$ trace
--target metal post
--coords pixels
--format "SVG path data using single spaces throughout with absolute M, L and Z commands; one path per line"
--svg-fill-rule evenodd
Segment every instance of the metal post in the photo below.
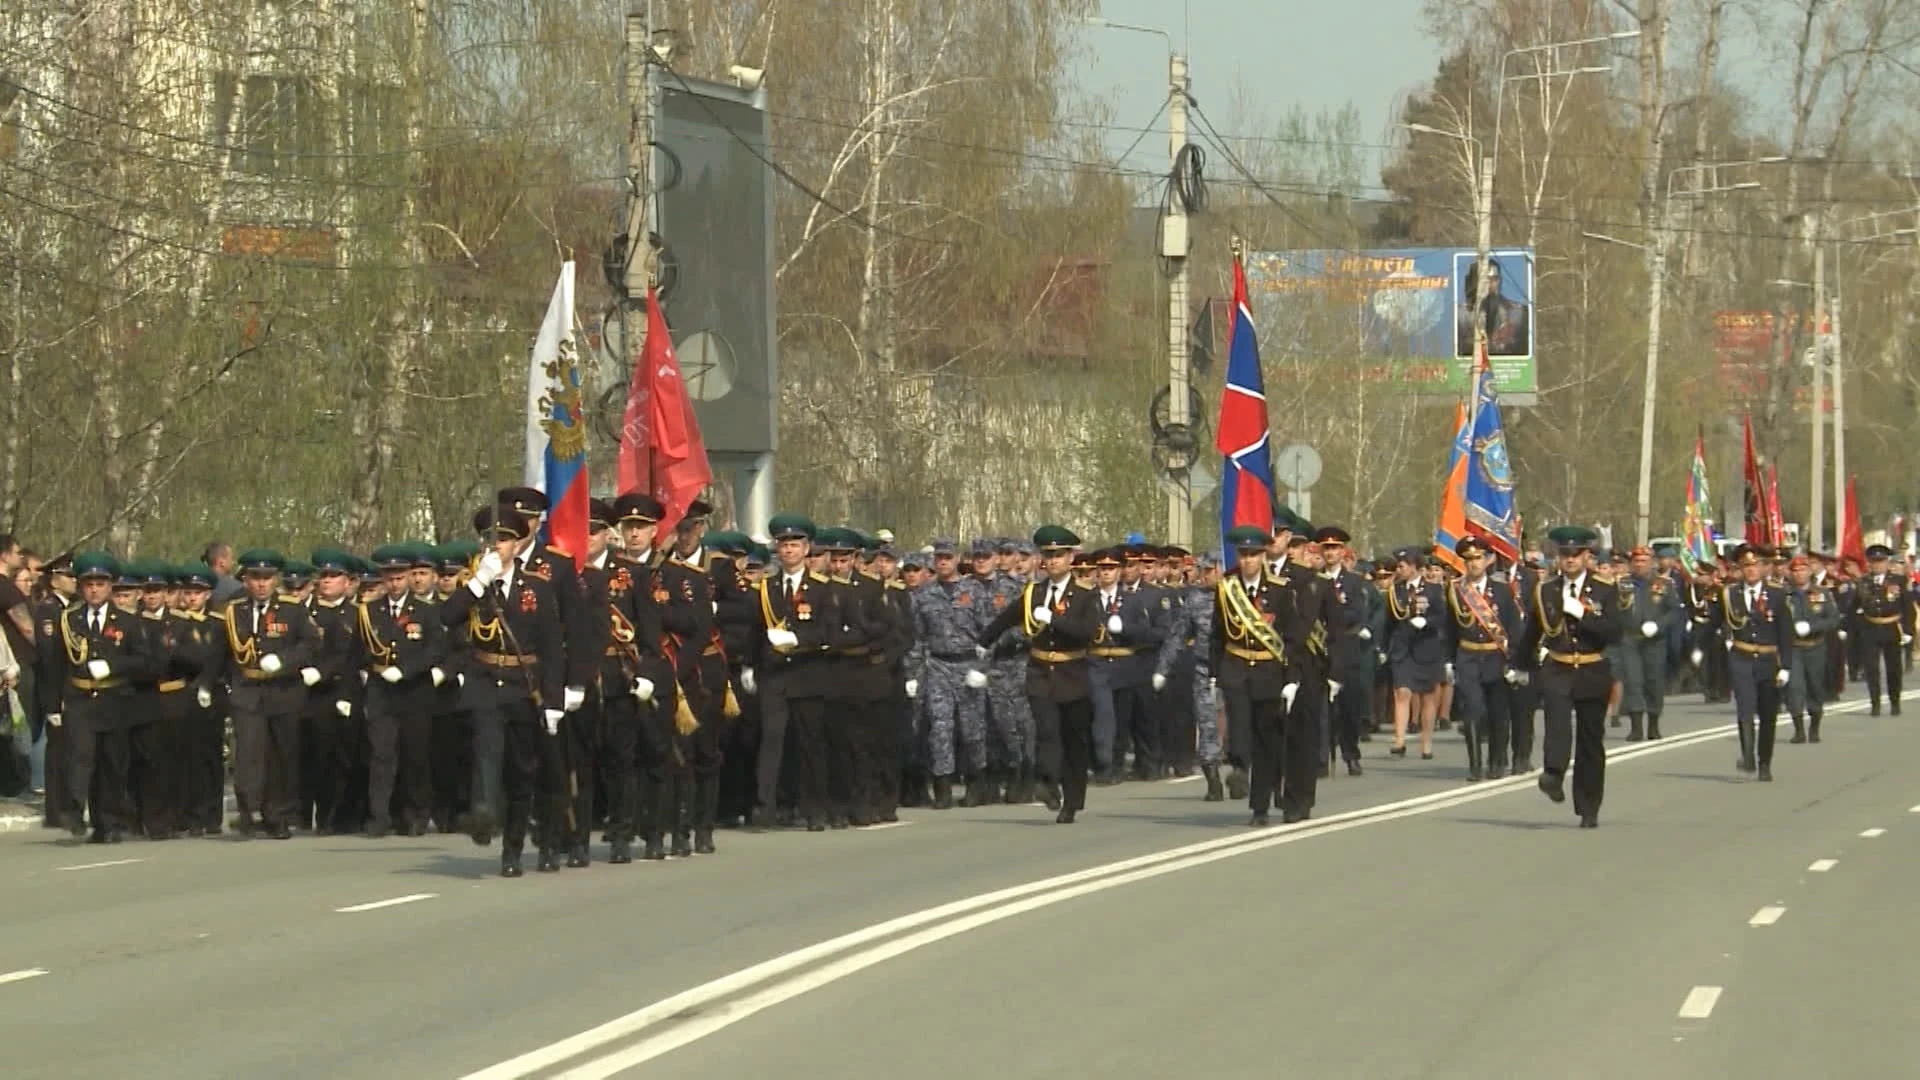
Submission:
M 653 17 L 652 0 L 629 10 L 625 22 L 626 92 L 630 113 L 627 161 L 629 188 L 626 225 L 627 250 L 622 284 L 626 302 L 621 306 L 621 340 L 628 355 L 621 358 L 625 373 L 630 375 L 643 348 L 645 335 L 644 298 L 652 279 L 653 248 L 650 241 L 651 225 L 650 202 L 651 194 L 650 162 L 653 114 L 652 88 L 648 75 L 651 58 Z
M 1188 256 L 1190 240 L 1186 209 L 1176 191 L 1169 185 L 1164 255 L 1172 259 L 1175 269 L 1169 284 L 1168 313 L 1169 380 L 1169 425 L 1191 431 L 1188 340 L 1189 276 Z M 1175 167 L 1188 138 L 1187 61 L 1181 54 L 1171 53 L 1169 64 L 1169 91 L 1168 104 L 1170 165 Z M 1183 476 L 1168 497 L 1167 543 L 1190 548 L 1192 544 L 1191 488 Z
M 1842 298 L 1840 287 L 1840 266 L 1836 255 L 1835 276 L 1835 293 L 1830 302 L 1830 317 L 1832 321 L 1832 364 L 1831 379 L 1833 406 L 1833 500 L 1836 544 L 1832 550 L 1836 551 L 1848 525 L 1846 498 L 1846 457 L 1844 431 L 1844 392 L 1841 325 Z
M 1477 391 L 1477 371 L 1483 359 L 1490 367 L 1487 303 L 1489 296 L 1492 198 L 1495 158 L 1483 155 L 1480 160 L 1476 207 L 1477 241 L 1476 286 L 1474 302 L 1475 349 L 1466 388 L 1469 439 L 1476 430 L 1480 403 Z
M 1808 533 L 1808 550 L 1817 550 L 1821 547 L 1824 530 L 1825 433 L 1824 394 L 1824 340 L 1826 312 L 1824 246 L 1820 243 L 1818 215 L 1813 220 L 1814 266 L 1813 348 L 1811 410 L 1811 454 L 1810 521 Z
M 1657 380 L 1666 261 L 1666 240 L 1667 218 L 1671 211 L 1671 193 L 1664 203 L 1656 199 L 1654 205 L 1657 218 L 1647 251 L 1649 270 L 1649 292 L 1647 346 L 1643 384 L 1643 409 L 1636 512 L 1636 543 L 1644 546 L 1650 542 L 1651 475 L 1654 440 L 1654 423 L 1657 398 Z

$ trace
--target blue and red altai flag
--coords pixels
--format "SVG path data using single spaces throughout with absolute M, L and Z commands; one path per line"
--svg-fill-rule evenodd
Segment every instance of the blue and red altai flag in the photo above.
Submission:
M 1256 526 L 1271 533 L 1273 525 L 1274 483 L 1271 463 L 1268 414 L 1256 334 L 1250 310 L 1244 267 L 1237 252 L 1234 258 L 1234 304 L 1229 341 L 1229 355 L 1218 420 L 1216 447 L 1224 456 L 1221 489 L 1221 526 L 1223 541 L 1226 531 L 1239 526 Z
M 574 262 L 565 262 L 530 357 L 527 396 L 524 483 L 545 492 L 550 504 L 544 529 L 547 542 L 581 564 L 585 559 L 590 510 L 587 473 L 583 383 L 574 340 Z

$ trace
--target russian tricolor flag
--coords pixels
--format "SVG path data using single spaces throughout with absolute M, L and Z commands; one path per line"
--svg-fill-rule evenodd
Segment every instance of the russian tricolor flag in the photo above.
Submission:
M 586 456 L 587 444 L 582 376 L 573 335 L 575 263 L 565 262 L 531 354 L 527 389 L 526 432 L 523 483 L 546 493 L 550 504 L 545 528 L 546 542 L 582 563 L 585 558 L 590 511 Z
M 1249 304 L 1244 266 L 1238 251 L 1234 257 L 1234 306 L 1229 337 L 1229 355 L 1217 428 L 1216 447 L 1224 456 L 1221 490 L 1221 526 L 1223 541 L 1226 531 L 1239 526 L 1255 525 L 1271 533 L 1273 525 L 1274 485 L 1271 462 L 1268 415 L 1256 335 Z

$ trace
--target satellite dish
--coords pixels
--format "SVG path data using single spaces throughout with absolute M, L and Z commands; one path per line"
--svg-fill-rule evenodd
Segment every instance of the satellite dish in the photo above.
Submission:
M 738 362 L 733 347 L 715 331 L 698 331 L 690 334 L 676 345 L 676 353 L 684 380 L 693 399 L 699 401 L 718 401 L 732 391 L 738 372 Z

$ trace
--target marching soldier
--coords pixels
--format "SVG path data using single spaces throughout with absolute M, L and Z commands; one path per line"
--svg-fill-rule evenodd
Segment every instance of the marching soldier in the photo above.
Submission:
M 709 534 L 707 543 L 726 552 L 728 559 L 713 561 L 709 573 L 715 605 L 715 623 L 720 632 L 728 687 L 742 712 L 729 726 L 721 751 L 721 771 L 717 786 L 716 823 L 741 824 L 752 811 L 755 794 L 755 766 L 761 725 L 758 697 L 747 694 L 740 681 L 758 640 L 760 620 L 755 587 L 744 566 L 753 542 L 742 533 L 730 532 L 719 537 Z
M 882 546 L 876 554 L 875 565 L 883 584 L 881 597 L 888 638 L 893 650 L 888 667 L 889 695 L 882 708 L 884 715 L 874 720 L 878 742 L 881 800 L 876 812 L 880 822 L 896 822 L 908 742 L 902 739 L 901 718 L 910 703 L 903 692 L 909 657 L 914 644 L 914 619 L 911 594 L 906 584 L 893 571 L 899 559 L 891 547 Z M 1008 789 L 1007 802 L 1026 801 L 1031 798 L 1031 785 L 1023 765 Z M 997 712 L 1000 706 L 998 697 L 989 702 Z M 1022 697 L 1019 708 L 1024 715 L 1027 705 Z
M 381 568 L 387 589 L 384 598 L 357 605 L 357 634 L 367 659 L 369 678 L 366 688 L 366 730 L 371 749 L 368 792 L 370 819 L 367 830 L 370 837 L 383 838 L 393 830 L 392 812 L 397 803 L 405 830 L 412 836 L 425 836 L 432 801 L 431 732 L 436 690 L 451 680 L 443 665 L 447 660 L 446 630 L 435 604 L 422 599 L 413 589 L 418 559 L 411 545 L 397 544 L 376 549 L 371 558 Z
M 150 678 L 135 680 L 137 705 L 133 711 L 134 721 L 129 731 L 131 792 L 137 813 L 135 819 L 138 833 L 150 839 L 172 839 L 177 815 L 178 760 L 176 731 L 182 711 L 175 706 L 185 704 L 186 679 L 173 677 L 173 663 L 167 604 L 172 583 L 170 568 L 160 560 L 142 559 L 130 562 L 126 578 L 139 584 L 138 608 L 142 626 L 152 639 L 151 649 L 159 661 Z
M 112 604 L 113 584 L 120 569 L 110 555 L 91 551 L 73 558 L 81 601 L 60 614 L 56 633 L 39 638 L 43 658 L 52 677 L 46 682 L 47 722 L 53 728 L 67 727 L 69 790 L 77 803 L 90 810 L 93 831 L 91 842 L 120 842 L 132 824 L 127 774 L 130 755 L 128 738 L 134 679 L 150 677 L 164 662 L 136 618 Z M 76 838 L 88 835 L 86 821 L 76 810 L 68 810 L 62 823 Z
M 680 858 L 692 853 L 678 842 L 678 792 L 685 763 L 679 728 L 693 721 L 693 710 L 682 694 L 683 651 L 666 625 L 675 584 L 655 568 L 653 556 L 658 522 L 665 510 L 655 498 L 642 492 L 617 497 L 612 508 L 625 550 L 613 559 L 616 586 L 623 570 L 626 574 L 635 653 L 632 709 L 637 723 L 634 753 L 638 772 L 635 819 L 646 862 L 667 859 L 666 837 L 675 836 Z M 644 690 L 651 700 L 640 700 Z
M 1217 559 L 1209 553 L 1200 559 L 1201 573 L 1197 580 L 1179 587 L 1174 623 L 1158 649 L 1153 682 L 1157 690 L 1172 694 L 1186 693 L 1190 699 L 1195 751 L 1206 785 L 1204 801 L 1221 802 L 1225 797 L 1220 765 L 1222 755 L 1218 719 L 1218 705 L 1211 662 L 1214 627 L 1214 588 L 1218 585 Z
M 1296 804 L 1284 784 L 1287 753 L 1287 715 L 1300 689 L 1283 632 L 1288 614 L 1288 592 L 1267 573 L 1267 548 L 1272 539 L 1258 527 L 1243 526 L 1227 531 L 1226 540 L 1237 554 L 1237 569 L 1224 577 L 1215 591 L 1215 633 L 1210 664 L 1226 707 L 1230 731 L 1247 732 L 1250 781 L 1251 827 L 1267 826 L 1270 807 L 1278 795 L 1286 824 L 1305 820 L 1309 807 Z M 1315 742 L 1303 732 L 1294 744 Z
M 314 663 L 318 642 L 312 621 L 297 597 L 276 590 L 285 559 L 272 550 L 252 550 L 238 557 L 245 594 L 230 601 L 225 611 L 229 697 L 234 733 L 234 784 L 239 813 L 238 830 L 242 839 L 249 839 L 261 825 L 269 838 L 287 839 L 299 808 L 301 724 L 309 689 L 323 678 Z
M 1006 782 L 1005 801 L 1010 804 L 1023 804 L 1033 801 L 1033 720 L 1025 689 L 1027 639 L 1016 625 L 991 646 L 985 665 L 987 679 L 987 717 L 994 743 L 992 757 Z M 979 616 L 983 621 L 993 619 L 1017 600 L 1029 578 L 1019 572 L 1021 543 L 1007 538 L 997 545 L 995 561 L 999 570 L 985 583 L 987 607 Z M 991 784 L 1003 777 L 988 776 Z
M 862 542 L 852 529 L 826 529 L 822 543 L 830 555 L 833 583 L 841 590 L 842 638 L 834 653 L 839 670 L 830 700 L 840 706 L 828 723 L 830 775 L 834 802 L 832 824 L 861 827 L 877 821 L 882 769 L 891 767 L 895 758 L 888 705 L 892 696 L 890 669 L 897 654 L 905 650 L 896 642 L 882 595 L 884 587 L 877 577 L 855 570 L 855 552 Z
M 221 835 L 225 786 L 226 646 L 224 614 L 207 611 L 217 576 L 204 562 L 182 566 L 178 574 L 181 623 L 175 627 L 173 658 L 182 669 L 190 670 L 191 702 L 182 724 L 181 767 L 181 819 L 190 837 Z
M 567 674 L 560 606 L 553 580 L 531 571 L 519 556 L 530 537 L 526 517 L 510 507 L 486 507 L 477 512 L 472 525 L 491 547 L 478 561 L 468 584 L 438 609 L 444 629 L 464 628 L 472 646 L 477 675 L 468 680 L 475 732 L 472 826 L 475 843 L 490 844 L 495 811 L 505 799 L 501 876 L 522 877 L 523 848 L 538 800 L 540 872 L 557 872 L 570 811 L 564 765 L 558 739 Z M 402 685 L 409 672 L 402 667 Z
M 1419 723 L 1421 759 L 1432 760 L 1432 738 L 1439 716 L 1439 697 L 1446 664 L 1446 636 L 1439 621 L 1446 602 L 1442 586 L 1425 580 L 1421 567 L 1425 555 L 1417 548 L 1405 548 L 1395 553 L 1395 581 L 1386 591 L 1389 638 L 1387 653 L 1392 672 L 1394 741 L 1391 756 L 1405 757 L 1407 729 L 1411 721 Z
M 991 598 L 975 577 L 960 574 L 955 542 L 938 538 L 931 544 L 934 579 L 913 593 L 914 630 L 910 664 L 922 673 L 918 685 L 909 682 L 908 695 L 919 699 L 925 708 L 926 751 L 933 784 L 932 809 L 945 810 L 953 806 L 952 783 L 956 774 L 955 735 L 957 730 L 969 777 L 978 777 L 986 764 L 985 699 L 980 693 L 991 681 L 973 647 L 982 625 L 994 616 L 989 613 Z
M 1532 610 L 1519 660 L 1533 666 L 1544 709 L 1543 770 L 1537 786 L 1556 804 L 1565 800 L 1564 777 L 1572 764 L 1574 807 L 1582 828 L 1595 828 L 1604 795 L 1606 758 L 1605 739 L 1606 712 L 1614 681 L 1604 651 L 1621 637 L 1620 617 L 1625 609 L 1614 586 L 1595 575 L 1590 555 L 1597 536 L 1593 530 L 1578 526 L 1563 526 L 1549 531 L 1549 541 L 1559 549 L 1559 572 L 1535 583 L 1530 602 Z
M 769 523 L 777 564 L 759 584 L 758 595 L 762 618 L 761 635 L 752 680 L 761 697 L 763 730 L 757 767 L 758 803 L 751 823 L 766 828 L 778 803 L 782 758 L 791 752 L 796 811 L 810 833 L 825 831 L 828 793 L 826 706 L 835 672 L 830 653 L 842 640 L 843 619 L 839 590 L 833 588 L 825 574 L 808 566 L 816 527 L 810 519 L 798 514 L 777 514 Z
M 1889 563 L 1893 553 L 1886 545 L 1876 544 L 1867 548 L 1868 574 L 1856 585 L 1855 602 L 1857 642 L 1870 698 L 1870 716 L 1880 716 L 1883 672 L 1891 715 L 1901 715 L 1903 654 L 1912 641 L 1914 630 L 1914 611 L 1909 601 L 1907 583 L 1901 574 L 1891 571 Z
M 314 598 L 308 609 L 318 637 L 314 665 L 322 674 L 321 682 L 310 688 L 306 721 L 310 738 L 306 747 L 314 787 L 307 794 L 314 807 L 314 834 L 330 835 L 351 830 L 359 797 L 355 792 L 362 736 L 360 698 L 361 645 L 357 604 L 353 602 L 353 556 L 339 549 L 323 548 L 312 551 L 311 562 L 315 569 Z M 380 818 L 385 819 L 385 807 L 380 807 Z
M 457 629 L 445 633 L 446 656 L 441 665 L 446 678 L 433 692 L 433 715 L 430 722 L 429 759 L 434 821 L 440 833 L 463 832 L 470 807 L 472 732 L 471 717 L 465 705 L 465 680 L 471 676 L 466 640 Z M 430 598 L 435 607 L 434 623 L 439 623 L 437 611 L 464 583 L 470 563 L 481 555 L 476 542 L 461 541 L 432 546 L 428 552 L 435 564 L 436 586 Z
M 978 633 L 975 642 L 982 659 L 1007 630 L 1019 623 L 1029 640 L 1027 690 L 1036 728 L 1036 758 L 1045 789 L 1043 800 L 1050 809 L 1058 807 L 1057 823 L 1072 824 L 1084 806 L 1088 773 L 1093 763 L 1091 689 L 1086 654 L 1102 624 L 1103 617 L 1095 594 L 1072 580 L 1073 555 L 1080 539 L 1061 525 L 1044 525 L 1034 532 L 1033 542 L 1042 555 L 1046 579 L 1025 585 L 1020 602 L 1005 608 Z
M 1830 640 L 1840 625 L 1840 608 L 1830 586 L 1815 580 L 1809 560 L 1797 556 L 1788 566 L 1793 584 L 1786 597 L 1787 615 L 1792 621 L 1793 638 L 1786 695 L 1787 706 L 1794 728 L 1790 743 L 1819 743 L 1824 710 Z
M 1616 583 L 1629 607 L 1624 617 L 1627 625 L 1619 651 L 1625 667 L 1621 673 L 1622 707 L 1630 719 L 1627 742 L 1661 738 L 1660 723 L 1667 680 L 1667 660 L 1673 628 L 1682 617 L 1677 593 L 1666 573 L 1655 570 L 1652 550 L 1638 546 L 1629 553 L 1630 573 Z
M 1331 734 L 1350 776 L 1363 775 L 1359 742 L 1364 731 L 1370 727 L 1373 702 L 1373 656 L 1383 625 L 1371 585 L 1348 565 L 1350 536 L 1344 529 L 1329 526 L 1321 529 L 1314 535 L 1321 548 L 1338 621 L 1330 663 L 1330 678 L 1342 688 L 1329 704 Z
M 1448 611 L 1447 632 L 1454 654 L 1451 666 L 1469 758 L 1468 782 L 1503 778 L 1507 772 L 1509 702 L 1507 698 L 1508 687 L 1522 676 L 1513 665 L 1512 651 L 1522 629 L 1509 591 L 1488 579 L 1487 568 L 1490 554 L 1478 539 L 1466 536 L 1455 545 L 1455 553 L 1464 561 L 1465 575 L 1447 586 Z M 1483 738 L 1487 744 L 1487 760 L 1483 761 L 1480 746 Z
M 46 590 L 35 598 L 33 613 L 36 628 L 35 685 L 42 688 L 51 687 L 60 677 L 57 672 L 59 627 L 66 611 L 79 601 L 72 555 L 62 555 L 46 565 Z M 78 810 L 85 795 L 76 796 L 71 787 L 70 731 L 48 723 L 48 714 L 52 712 L 50 690 L 36 691 L 34 705 L 44 733 L 43 762 L 45 793 L 43 825 L 50 828 L 64 828 L 69 814 Z
M 1719 606 L 1730 654 L 1729 669 L 1742 751 L 1737 766 L 1741 772 L 1756 773 L 1761 781 L 1772 780 L 1770 768 L 1779 708 L 1779 690 L 1789 684 L 1793 673 L 1785 663 L 1791 657 L 1793 625 L 1787 614 L 1786 591 L 1766 581 L 1771 569 L 1768 550 L 1750 545 L 1742 547 L 1734 559 L 1742 580 L 1722 586 Z
M 1129 744 L 1135 752 L 1134 778 L 1145 780 L 1157 776 L 1159 755 L 1157 718 L 1149 714 L 1148 694 L 1154 656 L 1166 630 L 1161 624 L 1160 599 L 1154 590 L 1138 586 L 1139 561 L 1127 562 L 1132 552 L 1112 547 L 1094 556 L 1101 619 L 1088 652 L 1095 709 L 1095 761 L 1104 768 L 1096 783 L 1118 783 L 1123 777 Z M 1100 716 L 1099 701 L 1103 693 L 1108 703 L 1105 717 Z M 1136 577 L 1131 589 L 1122 581 L 1123 574 Z

